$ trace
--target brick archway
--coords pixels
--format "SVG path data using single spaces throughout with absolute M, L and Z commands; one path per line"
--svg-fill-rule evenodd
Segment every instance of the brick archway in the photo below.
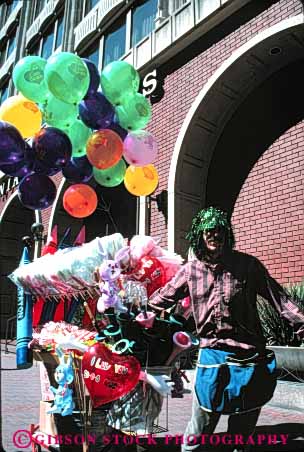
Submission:
M 271 107 L 287 78 L 303 70 L 303 42 L 304 38 L 303 15 L 298 15 L 276 25 L 259 34 L 236 51 L 232 55 L 214 74 L 198 95 L 189 112 L 180 131 L 175 147 L 170 168 L 168 187 L 168 248 L 186 256 L 187 244 L 184 238 L 193 216 L 198 209 L 208 204 L 218 204 L 232 213 L 235 201 L 245 179 L 256 161 L 263 153 L 283 132 L 303 118 L 302 107 L 304 99 L 294 98 L 296 90 L 284 93 L 284 107 L 290 102 L 289 108 L 285 111 L 279 111 L 277 104 L 274 109 L 276 120 L 271 117 Z M 260 137 L 250 129 L 250 122 L 255 115 L 258 125 L 262 111 L 266 122 L 272 125 L 266 128 Z M 238 139 L 242 134 L 249 144 L 248 155 L 240 154 L 244 141 Z M 250 101 L 262 101 L 260 111 L 250 110 Z M 276 82 L 272 97 L 268 95 L 272 88 L 271 80 Z M 300 100 L 295 107 L 289 99 Z M 228 171 L 237 166 L 232 173 L 233 182 Z M 230 155 L 225 154 L 225 146 L 229 148 Z M 300 78 L 290 88 L 295 88 Z M 254 147 L 254 137 L 259 146 Z

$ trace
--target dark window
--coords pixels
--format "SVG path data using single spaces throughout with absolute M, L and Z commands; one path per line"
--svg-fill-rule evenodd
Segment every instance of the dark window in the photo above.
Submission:
M 118 22 L 111 33 L 110 31 L 105 37 L 104 44 L 103 63 L 103 67 L 111 62 L 119 59 L 125 54 L 126 50 L 126 25 L 125 20 Z
M 54 33 L 54 24 L 49 31 L 43 38 L 42 49 L 41 56 L 46 59 L 51 55 L 53 51 Z
M 99 61 L 99 43 L 100 42 L 96 43 L 85 52 L 82 55 L 82 57 L 89 59 L 91 61 L 98 67 Z
M 15 0 L 13 1 L 7 5 L 6 18 L 10 17 L 9 16 L 15 8 L 17 6 L 18 2 L 18 0 Z
M 98 0 L 86 0 L 85 10 L 85 14 L 89 14 L 87 13 L 100 1 Z
M 30 55 L 39 55 L 40 53 L 40 42 L 39 40 L 36 44 L 31 47 L 27 54 Z
M 1 104 L 8 98 L 9 84 L 9 80 L 8 80 L 5 85 L 3 85 L 0 91 L 0 104 Z
M 36 18 L 40 13 L 44 7 L 46 3 L 46 0 L 36 0 L 35 10 L 34 17 Z
M 8 58 L 11 54 L 15 48 L 16 46 L 16 29 L 14 33 L 14 34 L 10 36 L 8 43 L 8 46 L 6 59 L 8 59 Z
M 55 49 L 56 49 L 62 44 L 63 32 L 63 14 L 58 20 L 57 26 L 57 30 L 55 44 Z
M 156 27 L 154 22 L 156 17 L 157 11 L 157 6 L 158 0 L 149 0 L 134 9 L 132 16 L 132 47 L 134 46 L 151 32 Z
M 0 68 L 4 62 L 5 62 L 6 58 L 6 46 L 0 50 Z

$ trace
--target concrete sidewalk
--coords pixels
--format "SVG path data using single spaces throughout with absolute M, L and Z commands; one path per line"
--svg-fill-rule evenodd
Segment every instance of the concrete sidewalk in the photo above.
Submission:
M 25 370 L 16 370 L 15 355 L 11 353 L 6 355 L 2 349 L 1 356 L 1 390 L 2 442 L 4 450 L 8 452 L 31 451 L 30 447 L 22 448 L 16 448 L 13 442 L 13 434 L 18 430 L 27 429 L 31 423 L 39 423 L 39 402 L 41 398 L 39 368 L 38 363 L 34 362 L 33 368 Z M 279 445 L 273 446 L 262 445 L 253 447 L 253 452 L 290 452 L 304 450 L 304 410 L 293 410 L 268 404 L 261 411 L 256 433 L 261 434 L 288 434 L 288 441 L 285 447 Z M 183 398 L 168 398 L 168 408 L 165 400 L 158 424 L 169 431 L 157 435 L 164 438 L 168 435 L 183 435 L 186 426 L 191 414 L 192 393 L 186 393 Z M 180 451 L 180 446 L 175 445 L 175 440 L 167 440 L 168 444 L 164 444 L 164 439 L 158 439 L 159 443 L 157 446 L 153 445 L 148 449 L 155 452 L 176 452 Z M 227 427 L 227 416 L 222 416 L 216 429 L 216 433 L 225 432 Z M 286 391 L 293 391 L 293 386 L 286 384 Z M 220 449 L 214 445 L 210 450 L 216 451 Z M 282 398 L 283 394 L 278 394 L 278 398 Z M 139 446 L 137 451 L 144 450 Z M 121 447 L 117 452 L 122 451 Z

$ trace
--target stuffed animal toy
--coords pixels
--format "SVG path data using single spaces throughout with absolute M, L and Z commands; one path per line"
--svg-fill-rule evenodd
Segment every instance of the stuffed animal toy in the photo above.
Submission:
M 56 381 L 59 385 L 57 389 L 50 385 L 50 390 L 54 393 L 54 406 L 46 413 L 57 413 L 63 416 L 72 415 L 74 407 L 73 397 L 73 391 L 67 386 L 72 383 L 74 378 L 72 364 L 72 359 L 70 354 L 66 363 L 65 360 L 65 356 L 60 348 L 56 348 L 57 355 L 59 356 L 60 363 L 56 369 L 54 376 Z
M 97 308 L 98 312 L 102 313 L 108 308 L 113 307 L 116 311 L 123 312 L 127 312 L 127 308 L 123 306 L 121 298 L 119 294 L 121 290 L 121 287 L 119 287 L 119 280 L 121 273 L 121 269 L 119 265 L 116 261 L 112 260 L 107 260 L 102 263 L 98 270 L 97 273 L 99 277 L 99 287 L 102 294 L 97 303 Z

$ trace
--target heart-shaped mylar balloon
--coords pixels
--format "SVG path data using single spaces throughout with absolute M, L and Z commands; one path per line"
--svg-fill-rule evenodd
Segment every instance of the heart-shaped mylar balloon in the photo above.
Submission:
M 82 372 L 85 384 L 91 397 L 94 408 L 104 404 L 118 399 L 132 390 L 138 384 L 141 367 L 139 362 L 134 356 L 125 356 L 114 353 L 102 343 L 97 343 L 90 347 L 83 356 L 82 365 Z

